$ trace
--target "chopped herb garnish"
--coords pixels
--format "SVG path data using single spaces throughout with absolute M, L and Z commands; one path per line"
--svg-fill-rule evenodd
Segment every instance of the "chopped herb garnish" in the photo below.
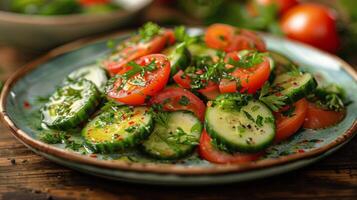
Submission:
M 294 114 L 296 107 L 292 105 L 291 104 L 288 109 L 281 112 L 283 116 L 287 117 L 291 117 L 295 115 Z
M 255 123 L 260 127 L 264 126 L 263 125 L 263 120 L 264 118 L 260 115 L 258 115 L 256 120 Z
M 214 100 L 212 105 L 221 107 L 224 110 L 228 110 L 226 111 L 232 110 L 236 110 L 240 111 L 240 109 L 244 106 L 248 104 L 248 101 L 253 97 L 250 95 L 245 95 L 238 93 L 226 93 L 228 94 L 224 94 L 220 95 Z
M 252 116 L 247 112 L 243 110 L 244 113 L 247 118 L 251 121 L 255 123 L 256 122 Z
M 169 115 L 169 113 L 164 111 L 163 110 L 162 105 L 157 104 L 153 104 L 155 105 L 152 105 L 150 110 L 149 111 L 150 114 L 152 114 L 154 121 L 164 127 L 168 127 Z
M 259 100 L 266 104 L 270 109 L 276 112 L 285 105 L 284 101 L 288 98 L 287 97 L 282 95 L 280 96 L 275 95 L 277 94 L 271 93 L 270 94 L 269 88 L 270 90 L 270 85 L 269 83 L 265 83 L 260 92 Z
M 263 62 L 264 61 L 263 57 L 264 59 L 265 54 L 254 51 L 254 52 L 247 54 L 249 55 L 243 56 L 237 61 L 233 60 L 234 59 L 229 59 L 228 64 L 230 64 L 234 66 L 236 68 L 250 68 L 255 66 Z
M 63 132 L 45 132 L 43 133 L 39 136 L 39 138 L 40 140 L 48 144 L 57 144 L 62 143 L 65 139 L 66 141 L 66 137 L 67 137 L 65 133 Z
M 179 104 L 185 106 L 189 105 L 190 104 L 190 100 L 185 96 L 182 96 L 179 101 Z
M 197 145 L 198 143 L 198 138 L 195 137 L 195 136 L 188 134 L 180 127 L 178 127 L 175 132 L 170 135 L 167 139 L 168 141 L 177 143 L 178 144 L 193 145 Z
M 144 41 L 148 41 L 152 39 L 155 36 L 159 34 L 161 29 L 160 26 L 152 22 L 148 22 L 142 26 L 139 30 L 139 34 L 140 34 L 142 40 Z

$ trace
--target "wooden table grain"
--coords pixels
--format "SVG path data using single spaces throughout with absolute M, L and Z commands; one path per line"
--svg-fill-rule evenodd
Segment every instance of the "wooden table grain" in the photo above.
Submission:
M 8 129 L 0 124 L 0 199 L 7 200 L 32 200 L 53 199 L 70 200 L 74 199 L 93 200 L 102 199 L 109 200 L 116 199 L 120 200 L 165 199 L 175 200 L 188 199 L 213 200 L 220 199 L 237 199 L 241 200 L 264 199 L 290 199 L 294 200 L 305 199 L 319 199 L 334 200 L 338 199 L 349 200 L 357 200 L 357 138 L 352 139 L 349 143 L 333 154 L 317 163 L 296 171 L 268 178 L 247 182 L 217 186 L 195 187 L 176 187 L 152 186 L 107 180 L 78 172 L 56 164 L 35 154 L 14 138 Z M 10 48 L 0 47 L 0 67 L 2 71 L 0 78 L 4 79 L 23 63 L 33 57 L 24 55 Z

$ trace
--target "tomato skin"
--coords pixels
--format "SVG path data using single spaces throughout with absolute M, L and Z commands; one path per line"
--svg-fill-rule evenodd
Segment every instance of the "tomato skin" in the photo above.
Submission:
M 207 28 L 205 36 L 205 40 L 207 45 L 212 48 L 224 50 L 227 49 L 235 36 L 235 28 L 229 25 L 223 24 L 213 24 Z
M 306 116 L 305 121 L 303 125 L 304 128 L 311 129 L 321 129 L 329 127 L 337 124 L 343 120 L 346 115 L 346 111 L 345 110 L 337 112 L 335 111 L 325 110 L 321 108 L 320 108 L 313 103 L 309 102 Z
M 253 94 L 263 86 L 265 82 L 269 79 L 270 73 L 270 63 L 268 59 L 264 57 L 264 61 L 256 66 L 246 69 L 240 68 L 233 72 L 231 75 L 239 79 L 240 81 L 241 90 L 238 92 L 248 92 L 249 94 Z M 226 79 L 222 79 L 219 85 L 220 92 L 223 93 L 230 93 L 237 92 L 237 85 L 236 81 L 231 81 Z M 239 60 L 239 59 L 238 55 L 237 57 L 232 54 L 227 54 L 227 56 L 235 60 Z M 238 54 L 236 51 L 234 54 Z
M 215 83 L 211 82 L 204 88 L 197 91 L 199 92 L 205 96 L 209 100 L 214 100 L 219 94 L 220 96 L 220 93 L 218 85 Z
M 213 24 L 207 28 L 205 36 L 205 42 L 207 46 L 213 48 L 226 51 L 227 52 L 237 51 L 247 49 L 256 49 L 259 51 L 266 52 L 266 47 L 264 42 L 255 32 L 244 29 L 238 29 L 232 26 L 224 24 Z
M 173 79 L 177 84 L 183 88 L 188 89 L 192 88 L 191 87 L 191 80 L 189 76 L 185 75 L 185 74 L 183 70 L 179 70 L 173 77 Z
M 99 4 L 106 4 L 110 3 L 110 0 L 79 0 L 79 3 L 84 6 L 89 6 Z
M 332 53 L 336 53 L 339 48 L 340 44 L 340 40 L 337 31 L 336 26 L 336 22 L 335 18 L 332 13 L 328 8 L 321 5 L 316 4 L 306 3 L 294 7 L 284 14 L 280 21 L 280 25 L 283 31 L 289 38 L 303 42 Z
M 300 128 L 303 124 L 304 123 L 307 112 L 308 102 L 304 99 L 300 100 L 294 104 L 295 108 L 295 109 L 291 117 L 288 117 L 284 116 L 280 113 L 274 113 L 274 115 L 276 119 L 276 126 L 277 130 L 276 131 L 275 142 L 277 143 L 286 139 L 290 137 L 300 129 Z
M 164 88 L 168 81 L 170 73 L 170 63 L 166 56 L 161 54 L 153 54 L 141 57 L 134 62 L 144 67 L 145 67 L 153 61 L 155 60 L 157 67 L 156 71 L 150 72 L 146 72 L 143 78 L 145 81 L 145 86 L 140 86 L 131 84 L 130 81 L 123 83 L 123 80 L 120 78 L 117 79 L 112 88 L 107 94 L 108 98 L 110 98 L 122 103 L 129 105 L 140 105 L 144 104 L 148 96 L 152 96 L 157 93 Z M 140 75 L 138 74 L 128 79 L 130 80 Z M 125 85 L 121 89 L 117 89 L 123 84 Z M 125 69 L 130 70 L 130 67 L 125 67 Z
M 127 63 L 143 56 L 151 54 L 160 52 L 166 45 L 168 43 L 172 44 L 174 42 L 174 38 L 173 33 L 171 30 L 165 30 L 163 33 L 156 36 L 148 42 L 143 43 L 139 42 L 139 43 L 134 45 L 130 45 L 127 47 L 121 50 L 117 53 L 115 55 L 116 59 L 114 61 L 112 60 L 106 61 L 105 60 L 104 65 L 110 73 L 112 75 L 118 74 Z
M 162 105 L 165 110 L 170 111 L 187 110 L 192 112 L 202 121 L 204 120 L 204 116 L 206 108 L 206 107 L 202 100 L 195 95 L 189 91 L 185 89 L 177 87 L 171 87 L 165 89 L 156 95 L 152 97 L 151 101 L 150 99 L 150 104 L 158 104 Z M 188 98 L 189 102 L 187 105 L 184 105 L 180 104 L 180 100 L 182 96 Z
M 212 144 L 212 140 L 205 130 L 204 129 L 201 135 L 199 147 L 199 153 L 202 158 L 213 163 L 222 164 L 229 164 L 227 163 L 236 164 L 241 164 L 251 162 L 259 159 L 263 154 L 264 153 L 256 153 L 252 154 L 240 153 L 230 154 L 219 150 L 215 148 Z

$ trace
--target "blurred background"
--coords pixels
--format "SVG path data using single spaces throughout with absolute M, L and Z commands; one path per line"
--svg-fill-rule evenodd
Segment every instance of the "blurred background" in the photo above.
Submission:
M 153 21 L 165 26 L 173 26 L 183 24 L 191 26 L 203 26 L 218 22 L 259 31 L 269 32 L 280 37 L 286 37 L 312 45 L 323 50 L 337 55 L 343 58 L 353 65 L 357 66 L 357 20 L 357 0 L 226 0 L 0 0 L 0 80 L 4 80 L 19 67 L 25 63 L 47 52 L 51 49 L 74 40 L 85 37 L 105 34 L 110 32 L 135 28 L 148 21 Z

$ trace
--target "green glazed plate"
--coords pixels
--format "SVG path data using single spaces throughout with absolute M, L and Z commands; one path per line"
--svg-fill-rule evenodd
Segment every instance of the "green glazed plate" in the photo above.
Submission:
M 73 169 L 94 175 L 111 179 L 151 184 L 190 185 L 203 185 L 245 181 L 274 175 L 297 169 L 317 161 L 336 150 L 350 140 L 356 132 L 357 124 L 357 74 L 348 64 L 336 57 L 302 44 L 264 34 L 263 36 L 269 49 L 285 54 L 305 70 L 315 74 L 321 82 L 336 82 L 346 89 L 349 98 L 353 103 L 347 107 L 347 116 L 341 123 L 333 127 L 317 131 L 303 130 L 287 141 L 269 148 L 265 157 L 258 161 L 239 165 L 216 165 L 200 159 L 196 154 L 174 163 L 166 161 L 155 161 L 137 152 L 129 152 L 125 154 L 100 155 L 84 154 L 67 149 L 62 145 L 49 145 L 42 142 L 38 139 L 40 132 L 38 128 L 39 123 L 38 108 L 42 105 L 36 101 L 39 96 L 49 96 L 70 72 L 85 65 L 92 64 L 104 58 L 111 51 L 107 47 L 107 41 L 112 38 L 116 43 L 128 37 L 129 33 L 119 33 L 105 38 L 81 40 L 53 50 L 43 57 L 25 66 L 11 77 L 6 83 L 2 92 L 0 110 L 5 123 L 12 131 L 15 137 L 36 153 L 58 163 Z M 190 28 L 191 34 L 202 33 L 202 29 Z M 74 134 L 73 139 L 79 139 Z

